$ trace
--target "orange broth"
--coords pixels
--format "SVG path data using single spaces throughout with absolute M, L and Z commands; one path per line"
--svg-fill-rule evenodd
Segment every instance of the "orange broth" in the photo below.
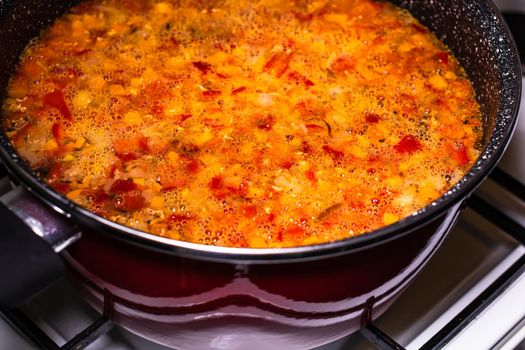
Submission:
M 204 244 L 237 247 L 287 247 L 329 242 L 361 234 L 401 220 L 432 202 L 457 183 L 478 157 L 482 126 L 480 109 L 467 75 L 448 49 L 426 28 L 405 11 L 387 2 L 367 0 L 339 0 L 327 1 L 247 0 L 184 1 L 96 0 L 82 3 L 54 22 L 26 50 L 8 88 L 8 96 L 3 107 L 4 129 L 20 154 L 48 184 L 78 204 L 117 223 L 165 237 Z

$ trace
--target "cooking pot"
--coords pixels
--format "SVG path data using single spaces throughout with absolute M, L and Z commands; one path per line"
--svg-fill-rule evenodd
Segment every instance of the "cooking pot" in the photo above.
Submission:
M 365 314 L 365 321 L 378 317 L 426 264 L 452 227 L 466 199 L 495 166 L 506 148 L 516 123 L 521 86 L 521 69 L 515 45 L 501 16 L 490 0 L 444 0 L 428 1 L 396 0 L 396 4 L 407 9 L 449 46 L 466 70 L 472 82 L 483 112 L 484 133 L 482 154 L 462 180 L 436 201 L 401 221 L 366 234 L 326 244 L 282 249 L 250 249 L 207 246 L 172 240 L 124 227 L 97 216 L 69 201 L 39 180 L 11 146 L 6 135 L 0 132 L 0 157 L 17 187 L 1 198 L 0 212 L 3 226 L 0 236 L 0 276 L 3 287 L 0 293 L 0 306 L 13 306 L 21 304 L 64 273 L 64 260 L 72 280 L 91 304 L 101 312 L 104 308 L 114 322 L 135 333 L 161 344 L 182 349 L 309 348 L 322 345 L 358 330 Z M 59 0 L 0 2 L 0 84 L 3 92 L 25 46 L 43 28 L 75 3 Z

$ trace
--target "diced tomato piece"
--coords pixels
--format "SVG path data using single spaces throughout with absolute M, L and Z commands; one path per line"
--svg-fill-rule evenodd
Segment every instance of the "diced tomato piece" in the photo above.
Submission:
M 117 180 L 111 187 L 109 191 L 109 193 L 119 193 L 128 192 L 132 191 L 137 190 L 138 186 L 130 179 L 128 180 Z
M 314 170 L 312 169 L 309 170 L 305 172 L 305 176 L 312 182 L 315 183 L 317 182 L 317 178 Z
M 232 90 L 231 94 L 234 95 L 238 94 L 239 93 L 246 91 L 247 88 L 243 86 L 237 88 L 233 90 Z
M 145 137 L 138 137 L 136 141 L 137 143 L 138 149 L 141 151 L 147 152 L 148 150 L 148 139 Z
M 449 56 L 447 52 L 438 52 L 440 53 L 436 54 L 436 58 L 437 58 L 439 62 L 445 65 L 448 65 L 449 60 Z
M 322 222 L 322 226 L 327 229 L 332 229 L 332 228 L 334 225 L 332 221 L 328 221 L 326 220 Z
M 460 166 L 463 166 L 469 163 L 470 159 L 469 158 L 466 147 L 462 144 L 460 146 L 456 147 L 454 147 L 454 151 L 453 156 Z
M 233 196 L 237 196 L 244 197 L 247 195 L 248 185 L 245 181 L 241 182 L 238 186 L 229 186 L 225 184 L 223 178 L 220 176 L 213 177 L 208 185 L 213 192 L 213 196 L 218 199 L 223 199 L 227 197 Z
M 284 52 L 278 52 L 273 55 L 268 62 L 264 65 L 263 70 L 264 72 L 272 71 L 279 77 L 287 71 L 294 54 L 293 52 L 288 53 Z
M 291 168 L 295 163 L 294 161 L 285 161 L 280 164 L 280 166 L 281 168 L 286 169 L 287 169 L 287 170 Z
M 347 55 L 345 55 L 338 57 L 331 65 L 331 70 L 336 73 L 340 73 L 353 70 L 355 67 L 355 61 L 351 56 Z
M 217 190 L 223 188 L 224 186 L 223 178 L 220 176 L 216 176 L 212 178 L 209 184 L 210 189 L 215 190 Z
M 113 204 L 116 208 L 120 210 L 129 212 L 134 211 L 141 209 L 146 206 L 146 201 L 139 191 L 130 191 L 132 192 L 118 193 L 113 200 Z
M 235 195 L 243 197 L 246 196 L 248 188 L 248 184 L 244 181 L 243 180 L 237 187 L 231 186 L 226 186 L 226 188 L 230 191 L 232 195 Z
M 324 151 L 332 157 L 334 161 L 341 161 L 344 157 L 345 156 L 344 152 L 337 150 L 327 145 L 325 145 L 322 147 L 323 151 Z
M 194 174 L 198 173 L 201 169 L 201 164 L 199 160 L 197 159 L 192 159 L 190 160 L 189 160 L 186 166 L 186 170 L 190 173 Z
M 299 84 L 303 85 L 308 88 L 309 87 L 311 87 L 315 85 L 311 80 L 306 77 L 295 71 L 293 71 L 288 74 L 288 76 L 289 78 L 296 83 Z
M 212 65 L 206 62 L 200 61 L 194 61 L 196 62 L 192 62 L 193 66 L 205 74 L 209 72 L 211 70 L 212 66 Z
M 62 145 L 63 143 L 64 136 L 63 129 L 60 123 L 54 123 L 52 126 L 52 134 L 56 141 L 58 145 Z
M 405 135 L 394 147 L 394 148 L 397 152 L 402 153 L 413 153 L 422 149 L 422 145 L 416 137 L 412 135 Z
M 276 216 L 275 215 L 274 213 L 271 213 L 267 215 L 267 220 L 268 222 L 272 222 L 274 221 Z
M 82 190 L 82 194 L 89 202 L 93 202 L 95 204 L 102 204 L 106 202 L 109 198 L 108 194 L 101 189 L 87 189 L 83 191 Z
M 64 163 L 60 162 L 54 162 L 50 167 L 46 175 L 46 179 L 47 179 L 49 183 L 55 182 L 61 179 L 62 176 L 64 171 L 66 170 L 65 167 Z
M 215 90 L 207 90 L 202 92 L 202 95 L 206 97 L 213 97 L 220 96 L 222 94 L 221 91 Z
M 109 197 L 105 192 L 101 191 L 99 191 L 95 196 L 93 199 L 93 202 L 96 204 L 102 204 L 108 200 L 109 198 Z
M 58 192 L 64 194 L 68 194 L 66 193 L 70 192 L 70 184 L 68 183 L 61 182 L 58 182 L 51 184 L 51 187 L 55 189 Z
M 282 242 L 284 238 L 284 229 L 282 228 L 277 232 L 276 239 L 277 241 Z
M 167 217 L 167 221 L 170 222 L 174 223 L 181 222 L 185 222 L 190 220 L 194 220 L 196 217 L 193 215 L 187 212 L 188 213 L 175 213 L 171 214 Z
M 296 237 L 304 235 L 305 231 L 304 228 L 298 225 L 294 224 L 291 225 L 286 228 L 286 233 L 289 235 Z
M 118 152 L 115 152 L 115 155 L 121 160 L 125 162 L 138 159 L 141 156 L 137 153 L 133 152 L 126 152 L 122 153 Z
M 365 119 L 367 123 L 372 124 L 378 123 L 380 119 L 380 118 L 377 114 L 371 113 L 366 113 Z
M 243 215 L 247 218 L 252 218 L 256 216 L 257 214 L 257 207 L 254 205 L 250 205 L 243 207 L 242 210 Z
M 325 127 L 315 124 L 307 124 L 305 125 L 307 129 L 317 130 L 321 130 L 324 131 L 325 129 Z
M 181 123 L 182 123 L 188 119 L 192 117 L 192 114 L 181 114 L 180 116 L 179 114 L 180 122 Z
M 65 98 L 63 92 L 59 89 L 55 89 L 53 92 L 49 93 L 44 96 L 44 104 L 57 109 L 66 120 L 72 120 L 72 115 L 66 103 Z

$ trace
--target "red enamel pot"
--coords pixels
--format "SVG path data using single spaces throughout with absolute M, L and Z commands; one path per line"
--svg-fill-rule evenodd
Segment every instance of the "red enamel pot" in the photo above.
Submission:
M 105 302 L 107 314 L 120 326 L 153 341 L 180 349 L 255 349 L 262 348 L 301 349 L 319 346 L 358 330 L 363 322 L 380 315 L 426 264 L 452 227 L 465 200 L 490 172 L 501 157 L 515 127 L 521 92 L 521 68 L 514 42 L 500 14 L 489 0 L 456 0 L 422 1 L 398 0 L 397 4 L 407 9 L 448 45 L 465 68 L 474 85 L 484 116 L 484 147 L 481 156 L 462 180 L 443 196 L 413 215 L 394 224 L 360 236 L 330 243 L 304 247 L 275 249 L 249 249 L 206 246 L 167 239 L 124 227 L 99 217 L 67 200 L 39 180 L 11 146 L 5 134 L 0 133 L 0 157 L 18 187 L 1 197 L 0 213 L 3 225 L 0 241 L 0 277 L 6 287 L 0 291 L 0 307 L 18 305 L 37 293 L 44 285 L 58 279 L 64 271 L 63 262 L 69 267 L 70 275 L 89 302 L 102 312 Z M 69 7 L 73 2 L 27 0 L 0 4 L 0 84 L 4 89 L 22 51 L 31 38 Z

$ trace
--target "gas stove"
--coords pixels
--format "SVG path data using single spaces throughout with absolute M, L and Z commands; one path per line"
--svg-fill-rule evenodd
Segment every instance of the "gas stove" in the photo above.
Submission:
M 387 312 L 360 332 L 319 348 L 317 350 L 368 349 L 525 349 L 525 206 L 525 163 L 522 159 L 522 151 L 525 147 L 525 93 L 521 103 L 520 120 L 512 142 L 499 166 L 471 198 L 456 227 L 424 270 Z M 87 305 L 68 282 L 63 281 L 45 292 L 20 309 L 0 312 L 0 349 L 58 349 L 119 350 L 138 349 L 159 350 L 168 348 L 150 342 L 114 325 Z M 495 2 L 504 11 L 525 14 L 525 0 L 500 0 Z M 525 30 L 514 34 L 525 41 Z

